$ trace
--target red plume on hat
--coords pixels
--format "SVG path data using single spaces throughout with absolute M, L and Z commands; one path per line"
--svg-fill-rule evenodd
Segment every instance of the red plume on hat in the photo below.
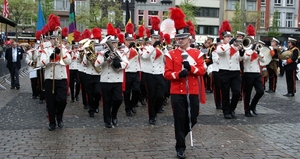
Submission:
M 125 27 L 125 33 L 129 34 L 133 34 L 134 32 L 134 25 L 132 23 L 128 23 Z
M 185 19 L 185 15 L 181 9 L 176 7 L 175 8 L 171 8 L 169 9 L 170 11 L 170 18 L 175 21 L 174 22 L 175 27 L 177 30 L 185 28 L 187 25 L 184 19 Z
M 117 36 L 116 35 L 116 31 L 112 24 L 110 23 L 108 23 L 107 26 L 107 35 Z
M 151 33 L 150 29 L 146 28 L 146 34 L 147 38 L 150 38 L 151 34 Z
M 67 37 L 68 35 L 68 29 L 69 28 L 65 27 L 63 28 L 62 29 L 62 36 Z
M 139 25 L 138 32 L 138 37 L 144 37 L 145 28 L 142 24 L 140 27 Z
M 124 34 L 120 33 L 118 34 L 117 35 L 117 36 L 119 40 L 120 43 L 124 43 L 125 41 L 125 39 Z
M 167 44 L 171 44 L 171 40 L 170 35 L 166 33 L 166 34 L 163 35 L 164 39 L 165 40 Z
M 60 26 L 60 21 L 58 16 L 53 15 L 49 22 L 49 30 L 51 31 L 55 30 L 57 26 Z
M 80 33 L 81 34 L 79 31 L 75 30 L 74 30 L 73 34 L 74 40 L 74 42 L 79 42 L 80 40 L 80 35 L 81 37 Z
M 36 40 L 40 40 L 41 34 L 42 36 L 42 32 L 41 31 L 37 31 L 35 35 L 36 36 Z
M 222 25 L 223 31 L 231 32 L 232 31 L 231 27 L 229 23 L 229 21 L 225 20 L 227 21 L 223 21 Z
M 159 32 L 160 37 L 162 38 L 164 35 L 162 32 Z
M 247 30 L 247 35 L 250 36 L 255 36 L 255 29 L 253 25 L 251 24 L 250 23 L 247 27 L 246 32 Z
M 92 37 L 91 36 L 91 32 L 87 29 L 85 29 L 82 34 L 82 38 L 84 39 Z
M 160 19 L 157 17 L 151 17 L 151 20 L 152 30 L 160 30 L 159 23 L 160 25 Z
M 189 31 L 192 37 L 194 38 L 196 34 L 195 29 L 193 24 L 190 20 L 186 22 L 189 27 Z
M 121 32 L 120 28 L 117 28 L 116 31 L 117 34 L 120 34 Z
M 92 30 L 93 38 L 96 39 L 101 40 L 102 38 L 101 33 L 101 29 L 99 28 L 93 28 Z

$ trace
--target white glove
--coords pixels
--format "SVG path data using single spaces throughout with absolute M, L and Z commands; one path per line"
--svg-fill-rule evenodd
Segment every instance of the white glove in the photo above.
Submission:
M 207 54 L 208 53 L 208 49 L 201 49 L 201 51 L 203 54 Z
M 203 62 L 205 70 L 206 68 L 207 70 L 207 66 L 205 62 Z
M 271 50 L 275 49 L 271 46 L 269 46 L 270 50 Z
M 282 66 L 287 65 L 287 61 L 286 60 L 282 60 Z
M 268 69 L 266 68 L 262 68 L 262 71 L 266 71 Z

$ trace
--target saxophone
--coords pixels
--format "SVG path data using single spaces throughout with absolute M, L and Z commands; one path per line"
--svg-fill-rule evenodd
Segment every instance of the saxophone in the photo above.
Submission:
M 91 41 L 87 41 L 84 45 L 84 49 L 88 52 L 86 55 L 87 60 L 90 61 L 90 62 L 95 70 L 96 70 L 97 73 L 100 73 L 101 72 L 101 68 L 97 67 L 94 66 L 94 64 L 96 60 L 98 55 L 97 54 L 95 51 L 94 41 L 90 40 Z M 81 52 L 80 53 L 81 55 Z

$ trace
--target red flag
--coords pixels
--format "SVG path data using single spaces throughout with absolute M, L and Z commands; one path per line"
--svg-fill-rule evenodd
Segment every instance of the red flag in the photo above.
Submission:
M 8 5 L 8 0 L 4 0 L 3 9 L 3 17 L 8 18 L 9 14 Z

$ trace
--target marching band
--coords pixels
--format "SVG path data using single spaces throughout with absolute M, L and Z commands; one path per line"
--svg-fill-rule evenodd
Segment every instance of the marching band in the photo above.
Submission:
M 223 22 L 219 32 L 220 43 L 214 44 L 215 38 L 208 35 L 202 49 L 197 49 L 196 45 L 193 25 L 181 18 L 185 16 L 179 8 L 171 8 L 170 17 L 174 22 L 174 35 L 161 31 L 159 18 L 155 17 L 151 19 L 152 28 L 150 29 L 140 26 L 136 35 L 133 24 L 126 24 L 125 35 L 116 29 L 110 22 L 107 26 L 107 36 L 102 38 L 101 29 L 95 28 L 90 31 L 86 29 L 82 34 L 78 31 L 74 31 L 74 38 L 72 45 L 68 44 L 67 39 L 59 25 L 49 21 L 50 30 L 44 31 L 36 35 L 38 42 L 34 48 L 29 48 L 26 52 L 26 61 L 32 71 L 39 71 L 31 80 L 33 98 L 40 97 L 40 104 L 45 98 L 49 121 L 49 130 L 53 131 L 57 125 L 60 129 L 64 126 L 63 119 L 63 113 L 67 103 L 67 93 L 71 94 L 71 102 L 79 101 L 79 91 L 81 90 L 83 106 L 88 110 L 89 117 L 94 117 L 99 111 L 100 100 L 103 105 L 103 114 L 105 127 L 110 128 L 117 126 L 118 120 L 117 115 L 124 98 L 126 116 L 131 116 L 136 113 L 136 108 L 139 100 L 143 105 L 146 98 L 148 108 L 149 124 L 155 125 L 157 121 L 157 114 L 162 107 L 167 89 L 171 97 L 174 119 L 177 157 L 185 158 L 185 138 L 197 121 L 200 103 L 205 103 L 205 93 L 214 93 L 214 98 L 216 109 L 222 109 L 225 120 L 236 118 L 235 110 L 242 93 L 244 106 L 245 116 L 250 117 L 258 115 L 256 106 L 263 94 L 265 82 L 269 79 L 269 89 L 265 92 L 272 93 L 276 92 L 277 74 L 280 60 L 286 73 L 287 97 L 293 97 L 295 92 L 295 82 L 297 65 L 299 57 L 299 50 L 296 46 L 296 39 L 288 37 L 288 51 L 281 52 L 279 47 L 280 41 L 275 38 L 271 39 L 271 46 L 267 47 L 264 42 L 259 40 L 255 41 L 255 33 L 248 31 L 247 35 L 239 31 L 234 38 L 231 32 L 231 27 L 228 21 Z M 251 101 L 251 95 L 253 86 L 256 93 Z

